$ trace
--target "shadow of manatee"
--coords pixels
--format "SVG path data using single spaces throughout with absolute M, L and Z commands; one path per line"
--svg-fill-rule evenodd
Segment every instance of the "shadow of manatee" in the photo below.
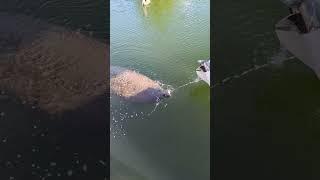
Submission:
M 0 22 L 5 24 L 0 26 L 0 40 L 1 47 L 6 47 L 12 51 L 6 51 L 3 48 L 0 56 L 0 88 L 8 91 L 14 94 L 22 100 L 28 103 L 37 103 L 38 107 L 52 114 L 59 113 L 77 108 L 89 102 L 96 97 L 100 95 L 105 94 L 108 88 L 107 77 L 108 75 L 109 51 L 108 45 L 91 38 L 65 28 L 47 23 L 42 20 L 23 15 L 16 15 L 5 13 L 0 13 Z

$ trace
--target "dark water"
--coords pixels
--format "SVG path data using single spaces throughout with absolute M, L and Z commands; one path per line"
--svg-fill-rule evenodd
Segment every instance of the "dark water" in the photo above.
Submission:
M 217 180 L 232 179 L 319 179 L 319 132 L 320 82 L 312 71 L 297 59 L 293 59 L 274 65 L 268 63 L 273 61 L 272 57 L 279 53 L 279 44 L 274 31 L 274 25 L 278 20 L 287 15 L 288 9 L 278 1 L 258 1 L 247 0 L 239 2 L 228 0 L 214 2 L 213 15 L 214 30 L 213 39 L 213 56 L 215 60 L 215 69 L 214 73 L 215 81 L 220 81 L 228 77 L 232 77 L 237 74 L 241 74 L 257 65 L 263 65 L 267 63 L 264 67 L 233 79 L 223 85 L 219 85 L 214 88 L 214 110 L 215 154 L 214 159 L 215 175 Z
M 49 115 L 48 113 L 40 111 L 37 107 L 29 105 L 25 105 L 24 102 L 5 92 L 0 95 L 0 164 L 0 179 L 28 179 L 32 180 L 43 179 L 108 179 L 109 175 L 108 156 L 109 147 L 108 138 L 108 105 L 105 96 L 99 97 L 93 101 L 73 111 L 64 113 L 60 115 Z M 101 41 L 107 41 L 109 36 L 108 15 L 108 2 L 99 0 L 95 1 L 62 1 L 58 0 L 48 1 L 27 1 L 17 0 L 15 1 L 1 1 L 0 12 L 8 12 L 14 14 L 23 14 L 42 19 L 47 22 L 76 30 L 89 35 Z

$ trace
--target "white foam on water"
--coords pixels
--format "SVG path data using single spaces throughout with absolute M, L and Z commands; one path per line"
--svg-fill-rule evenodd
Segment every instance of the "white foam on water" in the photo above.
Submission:
M 156 103 L 154 109 L 147 115 L 151 116 L 152 112 L 153 114 L 159 105 L 160 103 L 160 101 Z
M 151 114 L 155 112 L 156 111 L 158 106 L 160 105 L 161 101 L 157 101 L 154 105 L 156 106 L 152 106 L 152 104 L 141 105 L 137 104 L 131 104 L 131 103 L 124 100 L 119 99 L 117 102 L 113 101 L 114 103 L 111 102 L 110 107 L 110 115 L 111 119 L 110 126 L 110 130 L 111 136 L 109 137 L 116 138 L 120 138 L 127 135 L 128 134 L 127 125 L 129 121 L 144 120 L 146 120 L 150 118 Z M 150 108 L 145 108 L 148 107 Z
M 184 84 L 179 86 L 172 91 L 177 91 L 177 90 L 190 85 L 196 83 L 200 81 L 200 80 L 198 77 L 193 80 Z
M 252 72 L 255 72 L 267 67 L 274 66 L 278 67 L 282 67 L 283 63 L 289 60 L 295 59 L 295 57 L 289 54 L 286 50 L 281 48 L 277 54 L 276 52 L 276 54 L 269 59 L 272 59 L 268 62 L 264 64 L 259 64 L 261 65 L 256 64 L 252 67 L 239 73 L 232 75 L 221 80 L 213 84 L 213 87 L 221 86 L 226 84 L 227 83 L 232 81 L 233 80 L 242 78 Z

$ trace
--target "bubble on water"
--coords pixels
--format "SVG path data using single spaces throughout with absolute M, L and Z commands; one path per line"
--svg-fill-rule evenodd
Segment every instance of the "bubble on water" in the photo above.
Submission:
M 4 143 L 8 142 L 7 141 L 7 138 L 3 138 L 2 141 Z
M 149 113 L 149 116 L 156 111 L 157 107 L 159 106 L 160 102 L 157 102 L 155 105 L 154 109 Z
M 87 172 L 87 165 L 85 163 L 82 167 L 82 170 L 85 172 Z
M 68 176 L 72 176 L 73 172 L 72 170 L 68 170 L 67 174 Z
M 56 166 L 56 163 L 54 162 L 50 162 L 50 166 Z
M 104 166 L 107 164 L 102 160 L 98 160 L 100 161 L 98 162 Z
M 148 113 L 146 112 L 149 110 L 145 110 L 145 107 L 138 107 L 134 105 L 120 101 L 115 106 L 115 103 L 112 107 L 110 111 L 111 120 L 110 127 L 111 137 L 116 138 L 122 137 L 127 135 L 127 130 L 126 128 L 129 121 L 139 120 L 143 120 L 146 119 Z

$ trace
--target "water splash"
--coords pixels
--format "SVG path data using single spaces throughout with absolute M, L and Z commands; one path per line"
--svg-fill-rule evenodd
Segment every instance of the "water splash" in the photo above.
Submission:
M 135 121 L 148 120 L 152 114 L 156 111 L 161 103 L 160 99 L 155 103 L 155 107 L 149 104 L 135 104 L 121 99 L 116 97 L 112 97 L 115 98 L 111 101 L 110 106 L 110 118 L 111 120 L 110 125 L 110 129 L 111 137 L 117 139 L 115 138 L 120 138 L 127 135 L 128 131 L 127 128 L 129 120 L 130 121 Z
M 158 101 L 155 105 L 153 110 L 148 114 L 150 116 L 154 113 L 158 106 L 160 105 L 161 101 Z
M 173 88 L 173 86 L 168 84 L 166 84 L 159 82 L 160 86 L 165 90 L 171 95 L 179 89 L 180 89 L 189 85 L 199 82 L 200 80 L 201 79 L 198 78 L 194 79 L 194 80 L 177 87 L 178 88 Z M 163 101 L 162 102 L 159 98 L 155 104 L 154 108 L 148 115 L 150 116 L 156 111 L 159 106 Z M 166 102 L 163 107 L 166 108 L 168 104 Z
M 160 85 L 161 88 L 170 92 L 172 92 L 175 88 L 171 85 L 163 83 L 159 81 L 156 82 Z
M 200 81 L 200 80 L 198 77 L 194 79 L 194 80 L 179 86 L 178 87 L 174 89 L 174 91 L 178 91 L 177 90 L 192 84 L 196 83 Z
M 224 85 L 227 83 L 233 81 L 231 80 L 239 79 L 245 76 L 251 72 L 255 72 L 264 68 L 272 66 L 280 67 L 284 64 L 283 63 L 289 60 L 295 59 L 295 57 L 288 52 L 288 51 L 283 48 L 280 48 L 279 52 L 277 53 L 269 59 L 271 60 L 267 62 L 267 63 L 259 65 L 256 64 L 252 67 L 239 73 L 227 77 L 213 84 L 213 87 Z

